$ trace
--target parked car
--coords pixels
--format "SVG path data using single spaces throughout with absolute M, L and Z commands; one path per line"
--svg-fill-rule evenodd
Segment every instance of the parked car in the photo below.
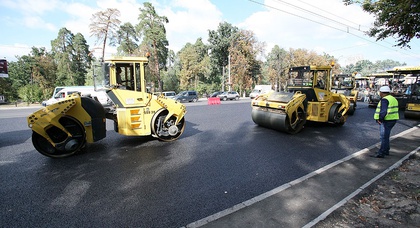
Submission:
M 173 99 L 179 102 L 197 102 L 198 100 L 198 96 L 196 91 L 182 91 L 172 98 Z
M 239 94 L 235 91 L 227 91 L 229 92 L 224 92 L 221 94 L 217 95 L 220 99 L 225 101 L 228 100 L 239 100 Z
M 208 97 L 217 97 L 218 95 L 224 93 L 221 91 L 216 91 L 218 92 L 214 92 Z
M 173 91 L 166 91 L 161 93 L 163 94 L 163 95 L 169 98 L 172 98 L 176 96 L 176 93 Z

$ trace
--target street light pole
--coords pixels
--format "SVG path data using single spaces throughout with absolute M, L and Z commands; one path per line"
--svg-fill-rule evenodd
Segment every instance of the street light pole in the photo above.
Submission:
M 229 91 L 231 91 L 231 76 L 230 61 L 230 53 L 228 56 L 228 76 L 229 80 L 228 83 Z

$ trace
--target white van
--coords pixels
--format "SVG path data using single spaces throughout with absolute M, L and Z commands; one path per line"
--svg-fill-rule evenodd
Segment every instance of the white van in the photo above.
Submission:
M 176 96 L 176 93 L 173 91 L 166 91 L 161 93 L 163 94 L 163 95 L 169 98 L 172 98 Z
M 74 93 L 78 93 L 82 96 L 89 96 L 93 98 L 98 100 L 102 105 L 108 105 L 109 101 L 108 97 L 106 93 L 103 89 L 101 90 L 95 90 L 93 86 L 69 86 L 67 87 L 56 87 L 53 94 L 53 97 L 50 99 L 42 102 L 42 105 L 45 106 L 53 104 L 65 99 L 66 98 L 70 95 Z
M 270 85 L 256 85 L 252 91 L 249 96 L 252 100 L 253 99 L 259 95 L 262 94 L 266 93 L 270 91 L 272 91 L 272 86 Z

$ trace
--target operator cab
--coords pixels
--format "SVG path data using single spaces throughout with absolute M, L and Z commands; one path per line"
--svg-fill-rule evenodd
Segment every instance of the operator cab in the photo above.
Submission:
M 136 91 L 141 91 L 142 86 L 141 76 L 140 63 L 121 63 L 119 62 L 114 64 L 110 63 L 104 63 L 105 72 L 110 72 L 106 76 L 108 86 L 106 87 Z
M 320 101 L 324 99 L 323 97 L 319 97 L 320 95 L 319 93 L 317 97 L 315 89 L 324 90 L 328 89 L 329 81 L 329 69 L 325 68 L 319 69 L 313 66 L 303 66 L 299 67 L 293 67 L 289 69 L 289 79 L 287 88 L 289 92 L 295 92 L 299 91 L 306 95 L 308 101 Z

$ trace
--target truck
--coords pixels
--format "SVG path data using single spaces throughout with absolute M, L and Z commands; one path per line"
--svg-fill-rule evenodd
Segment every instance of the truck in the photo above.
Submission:
M 272 91 L 272 86 L 270 85 L 256 85 L 252 91 L 251 92 L 249 96 L 252 100 L 253 99 L 261 94 L 268 93 L 266 92 Z
M 73 93 L 60 101 L 40 109 L 31 114 L 27 118 L 27 123 L 32 132 L 32 144 L 39 153 L 52 158 L 61 158 L 71 156 L 82 150 L 87 144 L 96 142 L 106 137 L 106 119 L 113 122 L 114 131 L 124 136 L 137 136 L 154 137 L 161 141 L 170 142 L 178 139 L 184 131 L 186 122 L 184 117 L 186 113 L 186 107 L 176 100 L 160 95 L 154 95 L 146 89 L 145 71 L 149 61 L 149 55 L 142 57 L 112 57 L 101 63 L 101 73 L 96 78 L 103 78 L 104 91 L 112 102 L 111 106 L 106 108 L 97 100 L 87 96 L 82 96 L 78 93 Z

